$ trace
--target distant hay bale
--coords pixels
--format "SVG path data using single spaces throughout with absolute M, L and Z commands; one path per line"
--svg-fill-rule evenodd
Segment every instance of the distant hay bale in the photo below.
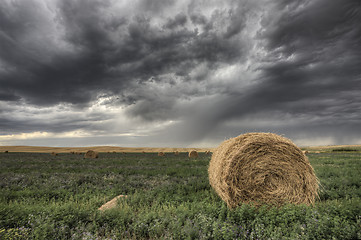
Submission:
M 8 150 L 5 150 L 4 153 L 9 153 Z
M 208 150 L 206 151 L 205 152 L 206 155 L 210 154 L 210 151 Z
M 158 152 L 158 156 L 165 156 L 165 153 L 163 152 Z
M 55 156 L 59 155 L 57 153 L 53 152 L 51 152 L 51 155 Z
M 179 153 L 180 152 L 176 151 L 175 150 L 174 155 L 179 155 Z
M 89 150 L 85 153 L 84 158 L 98 158 L 98 153 L 92 150 Z
M 73 151 L 69 152 L 72 154 L 75 154 L 75 152 Z
M 104 204 L 100 207 L 99 206 L 98 210 L 102 211 L 116 207 L 117 203 L 118 200 L 122 198 L 127 198 L 127 195 L 120 195 L 116 197 Z
M 113 153 L 116 153 L 116 151 L 113 151 Z
M 305 153 L 303 154 L 307 154 L 310 153 L 306 150 L 301 152 Z
M 190 151 L 188 155 L 189 158 L 197 158 L 198 156 L 198 152 L 194 150 L 192 151 Z
M 279 206 L 285 203 L 302 204 L 313 204 L 318 194 L 318 180 L 314 173 L 314 171 L 307 158 L 297 146 L 288 139 L 272 133 L 247 133 L 223 142 L 213 153 L 208 170 L 209 176 L 209 182 L 221 199 L 226 202 L 229 208 L 233 208 L 242 203 L 252 203 L 258 206 L 264 203 L 270 205 Z

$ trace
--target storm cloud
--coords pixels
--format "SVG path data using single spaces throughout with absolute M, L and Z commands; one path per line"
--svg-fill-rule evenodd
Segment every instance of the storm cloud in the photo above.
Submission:
M 310 1 L 182 1 L 113 1 L 79 0 L 61 1 L 23 0 L 11 1 L 5 0 L 0 7 L 0 144 L 46 144 L 46 139 L 54 138 L 58 145 L 71 144 L 73 137 L 80 146 L 88 144 L 186 146 L 192 145 L 213 146 L 226 138 L 250 131 L 268 131 L 283 134 L 301 144 L 341 144 L 361 143 L 361 54 L 361 1 L 324 0 Z

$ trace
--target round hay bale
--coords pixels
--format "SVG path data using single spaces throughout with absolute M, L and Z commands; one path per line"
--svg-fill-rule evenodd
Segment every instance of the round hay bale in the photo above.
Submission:
M 158 156 L 165 156 L 165 153 L 163 152 L 158 152 Z
M 98 158 L 98 153 L 92 150 L 89 150 L 85 153 L 84 158 Z
M 297 146 L 288 139 L 272 133 L 247 133 L 223 142 L 213 153 L 208 170 L 209 176 L 209 182 L 221 199 L 226 202 L 229 208 L 233 208 L 242 203 L 252 203 L 257 206 L 264 204 L 279 206 L 285 203 L 302 204 L 313 204 L 318 194 L 318 189 L 319 183 L 314 171 L 307 158 Z
M 194 150 L 192 151 L 190 151 L 188 155 L 189 158 L 197 158 L 198 156 L 198 152 Z

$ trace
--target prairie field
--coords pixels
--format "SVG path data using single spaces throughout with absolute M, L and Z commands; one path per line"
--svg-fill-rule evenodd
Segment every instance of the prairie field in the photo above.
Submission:
M 84 159 L 82 155 L 61 151 L 56 155 L 52 155 L 47 152 L 20 152 L 12 151 L 0 153 L 0 239 L 361 239 L 361 147 L 344 147 L 309 148 L 308 157 L 321 184 L 319 198 L 313 206 L 299 205 L 285 205 L 279 208 L 264 206 L 258 208 L 245 204 L 230 210 L 209 185 L 207 170 L 211 156 L 200 151 L 199 158 L 189 159 L 187 152 L 182 152 L 178 155 L 168 152 L 162 158 L 155 152 L 100 152 L 98 159 Z M 98 208 L 118 195 L 128 195 L 119 200 L 115 208 L 100 212 Z

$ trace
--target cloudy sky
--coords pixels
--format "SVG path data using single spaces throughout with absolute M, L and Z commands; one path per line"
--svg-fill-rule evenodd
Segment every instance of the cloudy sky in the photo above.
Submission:
M 247 132 L 272 132 L 286 136 L 299 145 L 361 144 L 361 0 L 299 0 L 295 1 L 205 0 L 1 0 L 0 7 L 0 145 L 77 146 L 103 145 L 126 146 L 199 147 L 216 146 L 223 140 Z

